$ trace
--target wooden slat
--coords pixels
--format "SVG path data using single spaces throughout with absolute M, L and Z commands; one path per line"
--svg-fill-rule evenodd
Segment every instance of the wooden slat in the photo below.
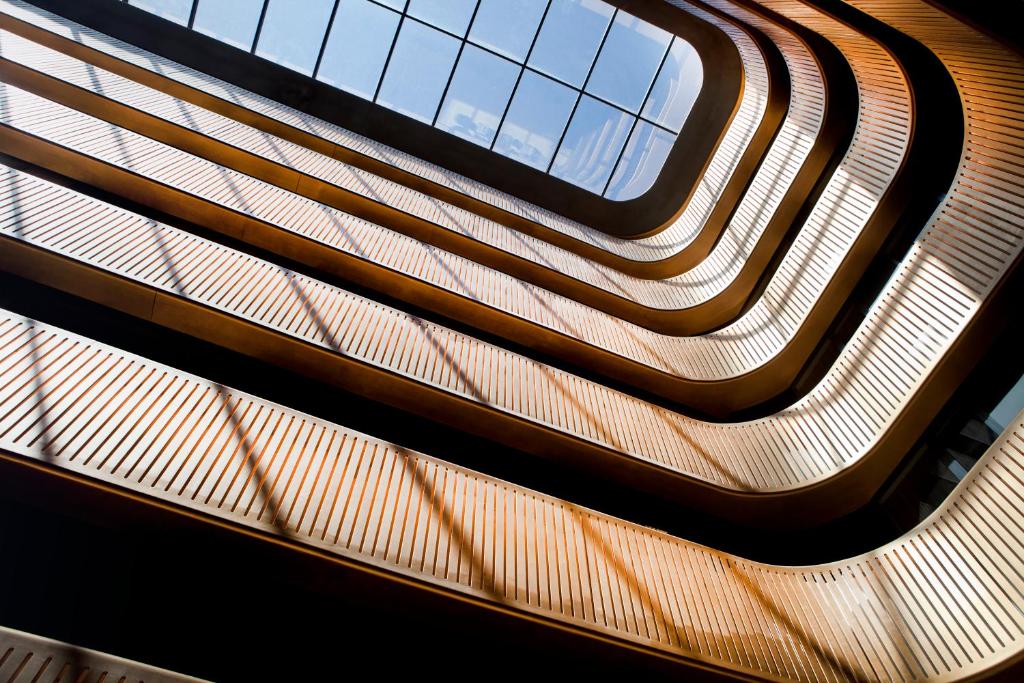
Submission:
M 98 652 L 0 626 L 0 679 L 6 683 L 38 683 L 44 681 L 86 683 L 200 683 L 200 679 L 190 677 Z
M 539 621 L 537 629 L 555 623 L 608 641 L 656 651 L 702 669 L 776 680 L 825 681 L 910 680 L 953 681 L 988 671 L 1019 659 L 1024 649 L 1024 493 L 1016 483 L 1024 474 L 1024 413 L 1018 416 L 948 499 L 927 521 L 897 540 L 865 554 L 825 565 L 786 567 L 753 562 L 636 525 L 396 446 L 37 322 L 0 311 L 0 454 L 17 462 L 39 462 L 86 480 L 269 534 L 276 542 L 315 549 L 382 578 L 402 579 Z M 54 655 L 35 641 L 27 645 L 0 630 L 0 675 L 24 659 L 38 669 Z M 10 680 L 37 680 L 20 672 Z
M 75 122 L 57 126 L 47 124 L 61 117 L 61 108 L 36 102 L 47 111 L 26 112 L 14 126 L 136 173 L 156 166 L 146 174 L 155 181 L 265 221 L 290 232 L 312 237 L 348 254 L 362 257 L 388 243 L 384 256 L 373 261 L 456 294 L 462 299 L 450 303 L 433 292 L 418 303 L 466 320 L 465 299 L 481 302 L 529 325 L 510 331 L 504 321 L 498 328 L 521 343 L 538 344 L 576 361 L 589 361 L 594 368 L 713 414 L 756 402 L 787 386 L 784 380 L 769 384 L 759 377 L 747 383 L 759 394 L 744 397 L 732 387 L 719 391 L 711 400 L 702 400 L 702 384 L 734 378 L 764 364 L 795 335 L 798 325 L 791 325 L 789 338 L 773 333 L 724 343 L 732 332 L 685 342 L 632 325 L 573 301 L 535 288 L 465 259 L 439 252 L 370 223 L 306 201 L 247 177 L 178 153 L 178 160 L 143 166 L 144 160 L 174 158 L 174 152 L 143 137 L 118 130 L 80 114 Z M 740 277 L 749 243 L 757 242 L 791 180 L 804 161 L 820 125 L 823 86 L 810 53 L 791 33 L 774 29 L 798 78 L 794 78 L 794 104 L 761 172 L 741 206 L 741 213 L 710 259 L 689 274 L 661 282 L 631 279 L 631 287 L 660 288 L 661 296 L 673 298 L 679 314 L 696 313 L 702 319 L 710 313 L 705 307 Z M 131 105 L 135 109 L 163 117 L 190 130 L 211 130 L 234 149 L 262 150 L 285 166 L 300 165 L 315 153 L 100 70 L 4 32 L 2 44 L 6 58 Z M 613 279 L 592 264 L 583 262 L 579 272 L 593 275 L 595 285 L 603 281 L 612 292 L 626 292 L 627 281 Z M 735 368 L 722 359 L 737 356 L 749 359 L 749 364 Z M 550 254 L 541 254 L 543 261 L 563 270 L 566 264 Z M 354 236 L 338 234 L 337 223 L 355 226 Z M 554 343 L 539 336 L 536 327 L 560 336 Z M 206 224 L 223 230 L 227 222 L 213 215 Z M 441 259 L 443 263 L 425 278 L 422 271 Z M 733 405 L 720 406 L 722 396 L 732 397 Z M 362 281 L 380 287 L 380 276 Z M 180 198 L 168 200 L 171 208 L 181 205 Z M 321 215 L 319 222 L 308 216 L 309 211 Z M 718 275 L 711 274 L 723 264 L 727 269 Z M 258 194 L 264 205 L 249 199 Z M 836 262 L 832 252 L 821 255 Z M 392 285 L 407 290 L 405 282 Z M 811 299 L 800 299 L 809 309 Z M 762 20 L 766 31 L 773 25 Z
M 425 414 L 516 439 L 516 445 L 536 451 L 631 468 L 631 477 L 660 480 L 677 495 L 725 514 L 749 515 L 828 503 L 832 513 L 871 494 L 862 477 L 881 477 L 898 456 L 893 426 L 927 420 L 929 382 L 1019 255 L 1024 237 L 1018 220 L 1020 195 L 1006 192 L 995 210 L 972 184 L 958 181 L 829 373 L 805 399 L 770 418 L 733 425 L 699 422 L 348 294 L 343 291 L 19 174 L 6 174 L 4 197 L 18 203 L 3 227 L 12 249 L 26 243 L 59 255 L 51 272 L 34 271 L 33 277 L 62 279 L 57 265 L 82 263 L 142 286 L 141 300 L 121 299 L 111 303 L 141 308 L 142 314 L 200 335 L 220 334 L 250 353 L 266 353 L 255 340 L 191 320 L 172 307 L 187 298 L 204 315 L 245 330 L 272 331 L 301 344 L 288 363 L 327 358 L 338 368 L 356 366 L 365 376 L 333 375 L 331 380 L 401 404 L 411 383 L 435 399 L 412 406 Z M 856 164 L 842 168 L 823 203 L 835 209 L 835 221 L 819 215 L 813 222 L 826 246 L 799 240 L 782 271 L 785 282 L 799 281 L 810 266 L 797 259 L 832 247 L 853 234 L 838 217 L 871 211 L 863 188 L 871 183 Z M 772 6 L 831 36 L 849 52 L 863 54 L 859 82 L 894 63 L 881 48 L 815 10 L 780 1 Z M 1003 183 L 1020 186 L 1020 167 L 1012 162 L 1012 145 L 1000 156 L 965 157 L 960 167 L 978 175 L 991 166 Z M 888 111 L 897 102 L 898 78 L 877 79 L 885 85 L 863 85 L 865 106 Z M 978 129 L 977 111 L 1004 111 L 1020 103 L 974 101 L 979 105 L 966 113 L 968 132 Z M 1015 54 L 998 54 L 1005 74 L 1022 72 Z M 788 299 L 813 300 L 812 289 L 791 288 Z M 1020 128 L 1003 124 L 1003 135 L 1019 140 Z M 788 321 L 769 319 L 764 328 L 771 332 Z M 108 293 L 93 291 L 86 294 L 107 301 Z M 889 466 L 852 467 L 880 460 Z M 973 58 L 968 53 L 957 58 L 970 67 Z M 164 163 L 159 155 L 146 159 L 150 165 Z M 59 284 L 74 291 L 76 284 L 62 280 Z M 483 406 L 469 416 L 467 405 Z M 749 504 L 737 511 L 737 499 Z
M 675 6 L 719 28 L 734 42 L 744 67 L 744 89 L 738 108 L 686 211 L 668 227 L 652 237 L 636 240 L 622 239 L 605 234 L 467 178 L 316 118 L 46 12 L 18 0 L 4 2 L 4 13 L 80 43 L 129 65 L 230 105 L 240 106 L 276 125 L 275 130 L 283 125 L 319 141 L 320 150 L 343 149 L 395 167 L 436 184 L 535 223 L 539 234 L 552 233 L 568 238 L 592 254 L 596 250 L 607 252 L 617 259 L 638 264 L 657 262 L 674 256 L 697 235 L 725 187 L 764 115 L 768 100 L 769 77 L 763 56 L 756 44 L 738 23 L 685 1 L 673 2 Z M 496 225 L 475 234 L 494 239 L 500 228 Z M 511 245 L 515 239 L 513 233 L 504 240 Z

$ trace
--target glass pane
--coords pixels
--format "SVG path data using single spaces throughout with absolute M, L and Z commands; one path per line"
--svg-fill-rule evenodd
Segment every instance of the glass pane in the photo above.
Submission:
M 335 18 L 317 77 L 325 82 L 370 100 L 373 98 L 399 22 L 400 15 L 366 0 L 342 0 Z
M 199 0 L 193 27 L 197 31 L 245 50 L 250 51 L 264 0 Z
M 695 49 L 684 40 L 676 38 L 672 45 L 642 113 L 642 116 L 677 132 L 681 129 L 702 87 L 703 73 L 701 60 Z
M 406 0 L 377 0 L 378 4 L 382 4 L 395 9 L 399 11 L 405 10 Z
M 609 199 L 623 201 L 641 196 L 654 184 L 676 139 L 676 136 L 641 120 L 637 124 L 626 146 L 621 159 L 605 195 Z
M 129 4 L 138 8 L 152 13 L 180 24 L 187 25 L 192 6 L 192 0 L 130 0 Z
M 1024 407 L 1024 376 L 1022 376 L 990 413 L 986 423 L 995 433 L 1001 433 Z
M 586 90 L 591 93 L 635 113 L 639 110 L 672 38 L 671 34 L 642 20 L 620 11 L 616 16 L 598 58 Z
M 476 4 L 476 0 L 411 0 L 407 12 L 411 16 L 415 17 L 441 29 L 464 37 Z
M 291 0 L 270 0 L 259 39 L 256 54 L 287 67 L 308 75 L 312 73 L 321 46 L 333 5 L 333 0 L 305 0 L 296 3 Z
M 547 0 L 481 0 L 469 37 L 472 41 L 519 62 L 525 59 L 547 4 Z
M 599 0 L 555 0 L 552 4 L 545 19 L 529 62 L 535 68 L 575 86 L 582 86 L 612 15 L 614 8 Z
M 559 138 L 563 131 L 577 97 L 577 92 L 549 79 L 529 71 L 525 71 L 513 99 L 493 149 L 506 156 L 539 169 L 545 170 L 554 153 Z
M 441 32 L 414 21 L 407 21 L 403 23 L 378 96 L 378 103 L 399 112 L 428 123 L 432 121 L 457 56 L 459 41 Z
M 550 172 L 555 175 L 592 192 L 601 193 L 611 173 L 630 128 L 634 117 L 592 98 L 584 95 L 577 108 Z
M 484 146 L 490 146 L 520 70 L 518 66 L 509 61 L 493 55 L 471 45 L 466 45 L 463 51 L 436 124 L 439 128 Z

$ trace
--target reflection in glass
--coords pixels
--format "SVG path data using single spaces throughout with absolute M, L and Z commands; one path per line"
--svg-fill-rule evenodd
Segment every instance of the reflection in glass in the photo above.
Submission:
M 522 62 L 526 57 L 547 4 L 547 0 L 481 0 L 468 38 L 474 42 L 517 61 Z
M 431 124 L 458 53 L 459 41 L 439 31 L 414 21 L 407 20 L 403 23 L 378 95 L 378 103 L 399 112 Z
M 671 34 L 620 10 L 616 15 L 587 85 L 586 91 L 635 113 L 639 110 L 672 38 Z
M 264 0 L 198 0 L 193 29 L 244 50 L 250 51 Z
M 671 48 L 642 113 L 645 118 L 678 132 L 682 127 L 701 89 L 703 80 L 703 70 L 701 60 L 695 49 L 686 41 L 676 37 Z
M 317 78 L 325 82 L 367 99 L 373 100 L 399 21 L 399 15 L 367 0 L 341 0 L 324 52 Z
M 604 196 L 617 201 L 624 201 L 641 196 L 651 187 L 657 178 L 676 140 L 676 136 L 641 120 L 635 126 Z
M 476 0 L 411 0 L 407 10 L 408 15 L 415 17 L 441 29 L 464 37 L 476 5 Z
M 577 96 L 576 92 L 552 80 L 529 71 L 525 71 L 513 99 L 493 149 L 508 157 L 542 170 L 546 169 L 567 121 Z
M 529 61 L 529 65 L 574 86 L 582 86 L 599 47 L 614 10 L 611 6 L 599 0 L 563 0 L 559 2 L 553 2 L 545 18 Z
M 463 51 L 435 126 L 483 146 L 489 146 L 494 137 L 502 114 L 509 99 L 520 69 L 518 65 L 467 44 Z
M 192 4 L 192 0 L 130 0 L 128 4 L 183 25 L 187 25 L 191 10 Z
M 333 0 L 305 0 L 297 3 L 290 0 L 270 0 L 257 45 L 256 54 L 260 56 L 307 75 L 311 75 L 320 50 L 333 6 Z
M 612 172 L 613 167 L 628 133 L 634 117 L 583 94 L 578 106 L 553 163 L 550 173 L 599 195 Z

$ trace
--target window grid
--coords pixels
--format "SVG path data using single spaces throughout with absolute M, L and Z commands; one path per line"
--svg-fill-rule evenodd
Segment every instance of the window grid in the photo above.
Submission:
M 677 138 L 677 132 L 643 115 L 644 110 L 676 41 L 681 39 L 674 36 L 668 41 L 642 101 L 636 113 L 586 90 L 620 10 L 615 8 L 604 30 L 599 46 L 592 58 L 582 86 L 576 87 L 558 77 L 528 65 L 553 3 L 559 0 L 546 0 L 545 8 L 533 34 L 529 48 L 520 63 L 470 38 L 482 1 L 476 0 L 464 37 L 408 14 L 410 0 L 404 0 L 401 11 L 378 0 L 364 1 L 397 15 L 399 20 L 380 74 L 377 79 L 372 100 L 376 104 L 405 21 L 411 21 L 459 41 L 458 51 L 431 119 L 431 126 L 436 126 L 467 43 L 488 54 L 515 66 L 519 69 L 515 82 L 506 101 L 487 149 L 494 150 L 526 70 L 575 92 L 575 101 L 544 171 L 550 174 L 584 95 L 630 117 L 630 126 L 599 194 L 606 196 L 640 120 Z M 313 68 L 312 77 L 317 80 L 323 59 L 342 0 L 334 0 Z M 258 46 L 271 0 L 263 0 L 259 17 L 249 50 L 254 55 Z M 186 26 L 192 31 L 199 4 L 205 0 L 192 0 Z M 130 4 L 132 0 L 120 0 Z

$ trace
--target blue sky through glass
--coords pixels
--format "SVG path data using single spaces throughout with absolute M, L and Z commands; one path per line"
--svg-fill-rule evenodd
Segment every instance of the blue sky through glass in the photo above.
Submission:
M 497 127 L 510 97 L 521 68 L 514 63 L 467 43 L 463 50 L 436 123 L 437 127 L 481 145 L 489 147 L 497 131 Z
M 587 95 L 583 95 L 550 170 L 551 174 L 595 193 L 601 194 L 629 133 L 633 118 L 626 113 L 597 100 Z
M 671 34 L 624 12 L 618 12 L 616 16 L 586 88 L 587 92 L 593 94 L 634 113 L 638 112 L 653 81 L 672 38 Z
M 635 126 L 605 194 L 610 199 L 624 201 L 638 197 L 651 187 L 661 170 L 675 142 L 675 135 L 640 119 Z
M 165 0 L 130 0 L 131 4 L 184 24 L 195 10 L 191 28 L 246 50 L 256 37 L 256 54 L 484 147 L 606 197 L 623 201 L 643 195 L 655 182 L 703 86 L 703 64 L 690 43 L 601 0 L 241 0 Z
M 263 6 L 263 0 L 199 0 L 197 6 L 193 27 L 195 30 L 245 50 L 250 50 Z
M 582 87 L 615 9 L 600 0 L 561 0 L 551 5 L 539 34 L 529 61 L 530 66 L 558 79 L 577 87 Z
M 534 72 L 526 71 L 523 75 L 493 149 L 506 156 L 541 170 L 546 169 L 553 155 L 577 97 L 576 91 Z
M 470 34 L 470 40 L 481 46 L 518 62 L 525 60 L 547 5 L 547 0 L 481 0 Z
M 180 24 L 187 24 L 190 16 L 192 4 L 192 0 L 130 0 L 129 4 Z
M 297 2 L 290 0 L 269 0 L 264 21 L 256 49 L 256 54 L 287 67 L 308 75 L 312 74 L 323 40 L 333 5 L 333 0 L 304 0 Z
M 476 0 L 410 0 L 407 11 L 409 15 L 415 17 L 443 30 L 460 36 L 464 36 L 469 26 L 476 4 Z
M 340 0 L 331 33 L 326 45 L 317 77 L 324 82 L 367 99 L 373 99 L 399 23 L 400 15 L 368 0 Z
M 703 70 L 700 58 L 695 49 L 684 40 L 677 38 L 673 42 L 661 72 L 656 81 L 642 113 L 644 117 L 675 132 L 680 130 L 700 92 L 703 82 Z
M 415 21 L 405 20 L 402 25 L 378 95 L 378 103 L 426 123 L 432 123 L 439 103 L 455 61 L 460 45 L 458 40 L 442 32 Z

